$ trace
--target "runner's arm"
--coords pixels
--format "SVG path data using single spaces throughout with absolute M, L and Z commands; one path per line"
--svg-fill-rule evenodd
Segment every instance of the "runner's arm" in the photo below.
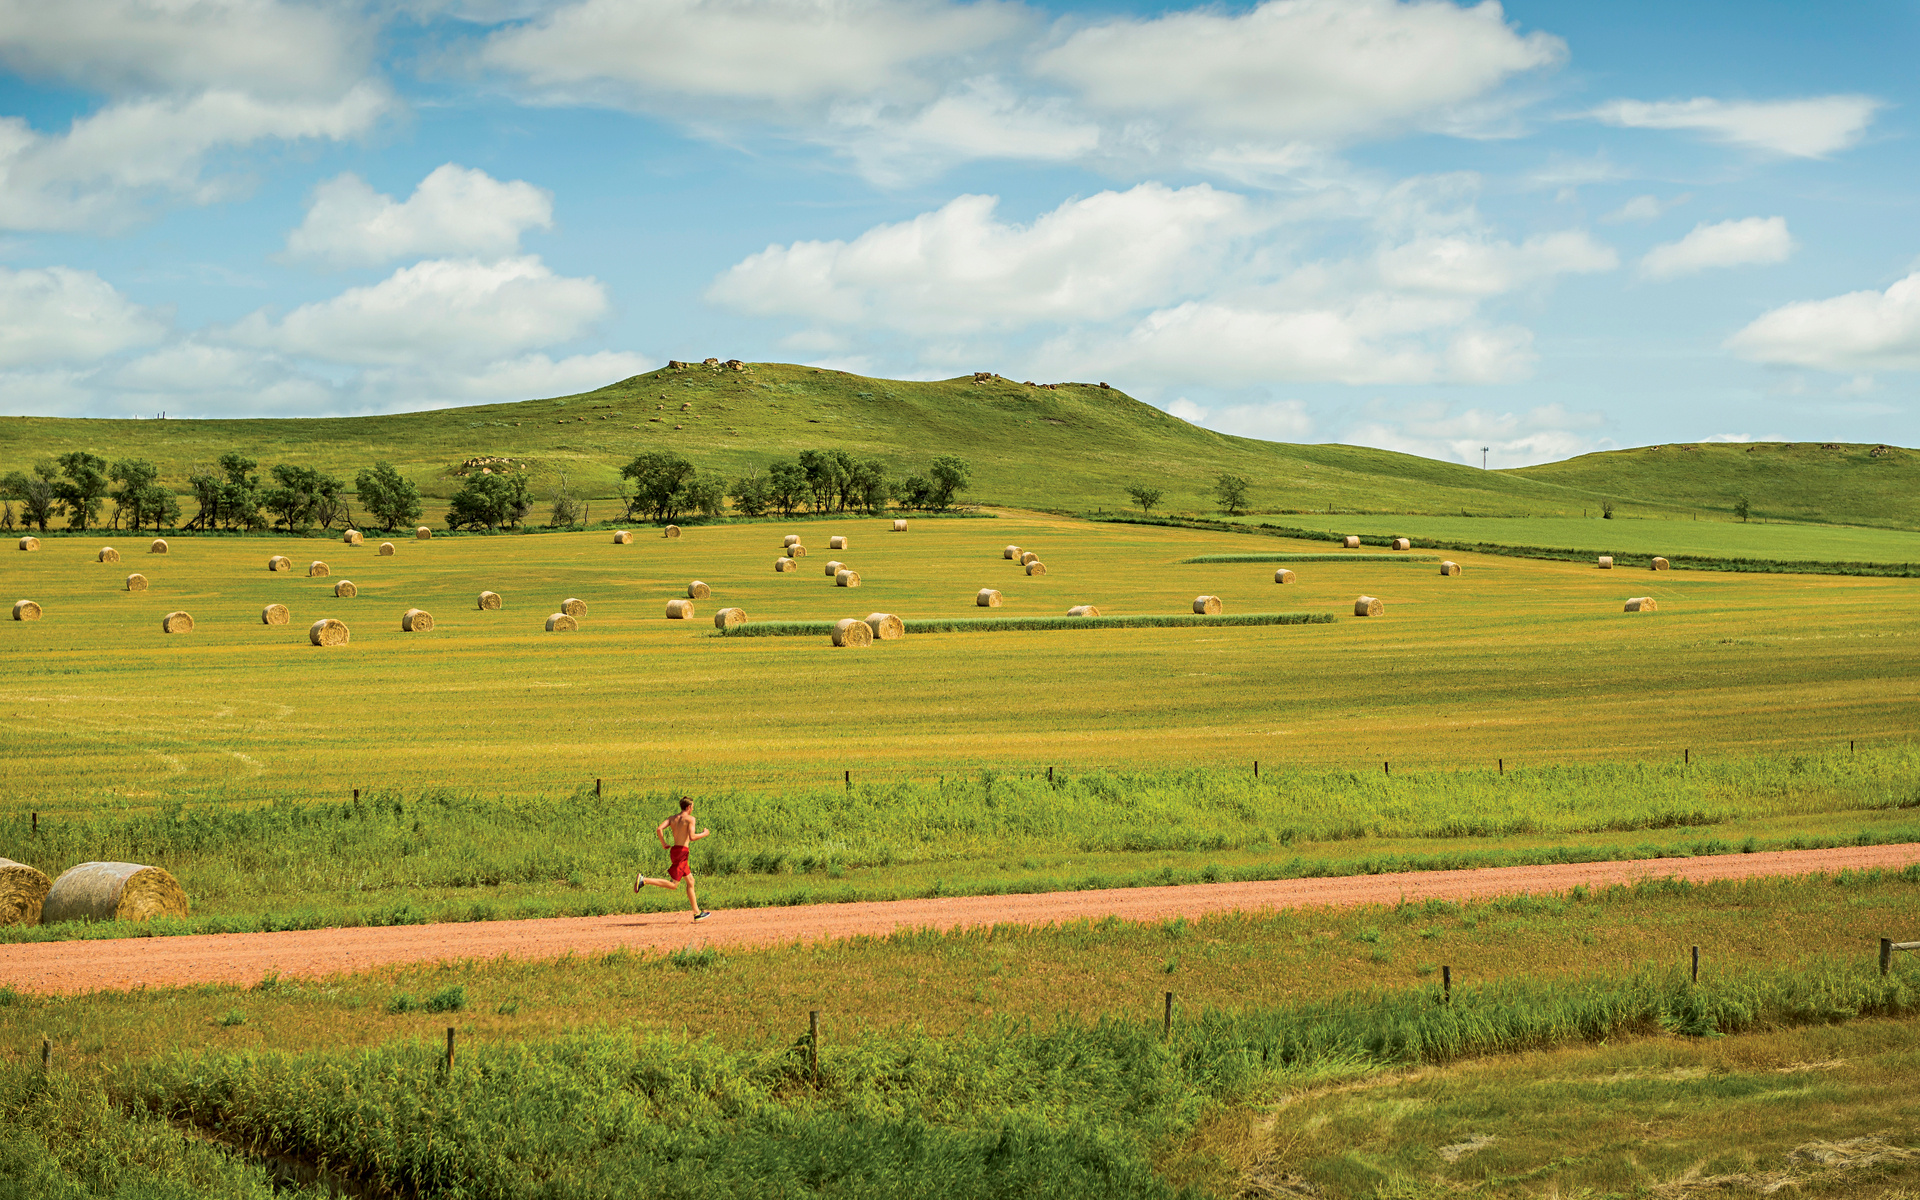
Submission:
M 670 823 L 671 817 L 661 822 L 656 828 L 656 837 L 663 849 L 668 848 L 668 843 L 665 834 L 666 829 Z
M 712 831 L 709 829 L 704 830 L 699 830 L 690 835 L 689 841 L 702 839 L 711 835 Z

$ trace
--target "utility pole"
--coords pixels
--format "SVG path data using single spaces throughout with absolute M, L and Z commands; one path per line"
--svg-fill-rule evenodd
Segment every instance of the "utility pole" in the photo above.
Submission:
M 1487 456 L 1491 448 L 1483 446 L 1483 470 L 1487 469 Z

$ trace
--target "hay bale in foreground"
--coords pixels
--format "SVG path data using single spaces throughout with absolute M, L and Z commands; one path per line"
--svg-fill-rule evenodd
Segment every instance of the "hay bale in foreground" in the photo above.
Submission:
M 976 595 L 976 605 L 980 607 L 1000 607 L 1002 603 L 1002 595 L 997 589 L 983 588 Z
M 577 620 L 573 617 L 564 613 L 553 613 L 546 619 L 545 628 L 547 632 L 576 632 L 579 627 Z
M 357 546 L 363 544 L 364 540 L 364 536 L 359 530 L 349 529 L 344 532 L 343 539 L 344 544 Z
M 684 620 L 693 619 L 696 615 L 695 604 L 689 599 L 673 599 L 666 602 L 665 612 L 666 618 L 672 620 Z
M 194 628 L 194 621 L 190 614 L 183 611 L 177 611 L 166 614 L 163 618 L 162 625 L 163 632 L 168 634 L 191 633 Z
M 747 622 L 747 615 L 743 609 L 738 607 L 727 607 L 719 610 L 712 619 L 716 628 L 723 630 Z
M 499 610 L 503 603 L 502 597 L 497 593 L 489 590 L 480 592 L 477 598 L 477 608 L 482 611 L 490 611 Z
M 775 561 L 774 570 L 778 573 L 789 573 L 796 570 L 798 563 L 791 557 L 780 557 Z
M 630 544 L 632 540 L 632 534 L 628 531 L 622 530 L 614 533 L 613 538 L 613 544 Z
M 1037 553 L 1029 550 L 1023 550 L 1018 557 L 1018 561 L 1023 567 L 1039 560 Z
M 1394 538 L 1392 544 L 1392 549 L 1396 551 L 1405 551 L 1411 549 L 1411 541 L 1407 538 Z
M 347 645 L 350 639 L 350 631 L 344 623 L 336 619 L 324 618 L 315 622 L 310 626 L 309 637 L 312 645 L 325 647 L 342 646 Z
M 1634 597 L 1627 601 L 1624 608 L 1624 612 L 1648 612 L 1657 611 L 1657 601 L 1652 597 Z
M 828 578 L 834 578 L 841 569 L 845 568 L 847 564 L 838 560 L 828 560 L 824 566 L 824 576 Z
M 434 620 L 430 613 L 417 608 L 410 608 L 403 615 L 401 625 L 402 631 L 406 632 L 419 633 L 431 631 L 434 626 Z
M 0 856 L 0 925 L 30 925 L 40 923 L 44 900 L 51 887 L 51 880 L 42 872 L 30 866 Z
M 12 608 L 12 618 L 17 621 L 39 620 L 43 614 L 40 604 L 30 600 L 22 599 L 15 602 Z
M 849 548 L 847 536 L 837 535 L 829 537 L 829 550 L 845 550 Z
M 166 539 L 154 539 L 150 545 L 149 549 L 149 553 L 163 555 L 168 553 L 169 549 Z
M 861 586 L 861 579 L 859 573 L 850 569 L 842 569 L 835 574 L 835 583 L 837 587 L 846 588 L 857 588 Z
M 284 604 L 273 603 L 264 607 L 261 614 L 262 623 L 269 626 L 290 624 L 290 611 Z
M 873 632 L 865 621 L 849 618 L 837 621 L 832 634 L 832 644 L 837 647 L 848 647 L 857 648 L 870 646 L 873 640 Z
M 315 560 L 310 563 L 307 574 L 308 578 L 325 577 L 330 576 L 330 568 L 326 562 Z
M 892 524 L 892 532 L 903 532 L 907 531 L 907 521 L 904 519 L 895 519 Z
M 1022 552 L 1022 548 L 1016 545 L 1009 544 L 1003 548 L 1003 558 L 1007 560 L 1018 560 Z
M 664 526 L 663 533 L 663 538 L 670 539 L 678 539 L 681 535 L 681 529 L 676 525 L 671 525 Z
M 806 547 L 798 542 L 786 548 L 788 556 L 796 559 L 806 557 L 808 552 Z
M 349 580 L 341 580 L 334 585 L 334 595 L 338 598 L 353 598 L 357 596 L 357 586 Z
M 43 925 L 76 920 L 111 920 L 144 921 L 156 916 L 184 918 L 189 914 L 189 899 L 175 878 L 162 868 L 139 864 L 110 862 L 88 862 L 75 866 L 54 879 L 40 910 Z
M 1289 569 L 1281 568 L 1274 571 L 1273 582 L 1276 584 L 1284 584 L 1293 583 L 1296 577 L 1294 572 Z
M 1384 605 L 1377 597 L 1362 595 L 1356 598 L 1354 609 L 1354 616 L 1369 617 L 1384 615 Z
M 1597 569 L 1609 570 L 1613 568 L 1614 562 L 1612 556 L 1599 556 L 1597 560 Z
M 418 526 L 415 531 L 415 536 L 417 540 L 430 540 L 432 536 L 432 532 L 430 528 L 425 526 Z
M 1346 535 L 1343 540 L 1343 546 L 1346 548 L 1359 548 L 1361 544 L 1360 538 L 1356 535 Z
M 383 542 L 380 546 L 377 552 L 379 556 L 392 556 L 395 551 L 393 543 L 389 542 Z
M 577 618 L 584 617 L 587 613 L 588 607 L 586 602 L 576 597 L 568 597 L 560 607 L 560 611 L 565 614 Z
M 895 614 L 887 613 L 871 613 L 864 619 L 875 640 L 902 640 L 906 634 L 903 620 Z
M 289 557 L 274 554 L 268 561 L 268 570 L 274 573 L 290 571 L 293 564 Z
M 28 536 L 24 536 L 19 539 L 18 548 L 22 552 L 37 551 L 40 549 L 40 540 L 36 537 Z
M 1202 595 L 1195 598 L 1192 607 L 1194 613 L 1204 615 L 1220 615 L 1223 611 L 1223 604 L 1218 596 L 1210 595 Z
M 1650 569 L 1656 571 L 1670 570 L 1670 565 L 1669 560 L 1663 557 L 1655 557 L 1651 560 Z
M 98 553 L 98 561 L 102 563 L 118 563 L 120 559 L 120 554 L 113 546 L 101 547 Z
M 149 582 L 144 575 L 136 572 L 128 575 L 125 581 L 125 590 L 129 592 L 139 592 L 148 590 Z
M 687 586 L 687 598 L 692 599 L 704 599 L 710 596 L 711 590 L 708 584 L 699 580 L 692 580 Z
M 1102 614 L 1098 606 L 1088 605 L 1071 606 L 1066 615 L 1073 617 L 1097 617 Z
M 798 534 L 788 534 L 783 537 L 783 548 L 790 547 L 800 543 L 802 539 Z
M 1459 564 L 1450 560 L 1444 561 L 1440 564 L 1440 574 L 1443 576 L 1458 576 L 1462 574 L 1462 570 Z
M 1029 576 L 1044 576 L 1048 573 L 1045 565 L 1036 558 L 1032 561 L 1027 563 L 1025 567 L 1025 574 Z

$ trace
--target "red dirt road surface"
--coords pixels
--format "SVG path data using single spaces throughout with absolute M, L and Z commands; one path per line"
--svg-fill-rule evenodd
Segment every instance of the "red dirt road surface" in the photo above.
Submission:
M 506 957 L 540 959 L 621 949 L 667 951 L 690 946 L 747 947 L 887 934 L 900 929 L 1053 923 L 1112 915 L 1131 921 L 1155 921 L 1221 912 L 1439 899 L 1462 900 L 1525 892 L 1544 893 L 1669 877 L 1695 882 L 1879 868 L 1896 870 L 1920 861 L 1920 843 L 1888 846 L 1584 864 L 1407 873 L 1250 883 L 1232 883 L 719 911 L 695 925 L 686 911 L 557 919 L 0 945 L 0 984 L 27 992 L 51 994 L 217 982 L 250 985 L 272 970 L 286 976 L 316 978 L 413 962 Z

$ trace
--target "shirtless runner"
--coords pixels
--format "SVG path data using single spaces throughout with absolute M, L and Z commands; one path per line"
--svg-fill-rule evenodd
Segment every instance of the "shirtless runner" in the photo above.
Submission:
M 711 830 L 697 830 L 692 797 L 684 796 L 679 799 L 680 812 L 662 821 L 655 831 L 661 846 L 669 854 L 669 870 L 666 878 L 652 878 L 639 873 L 635 878 L 634 890 L 637 894 L 644 884 L 674 890 L 684 881 L 685 891 L 696 921 L 709 916 L 709 912 L 699 907 L 689 860 L 690 842 L 710 836 Z M 670 829 L 673 835 L 671 845 L 666 835 Z

